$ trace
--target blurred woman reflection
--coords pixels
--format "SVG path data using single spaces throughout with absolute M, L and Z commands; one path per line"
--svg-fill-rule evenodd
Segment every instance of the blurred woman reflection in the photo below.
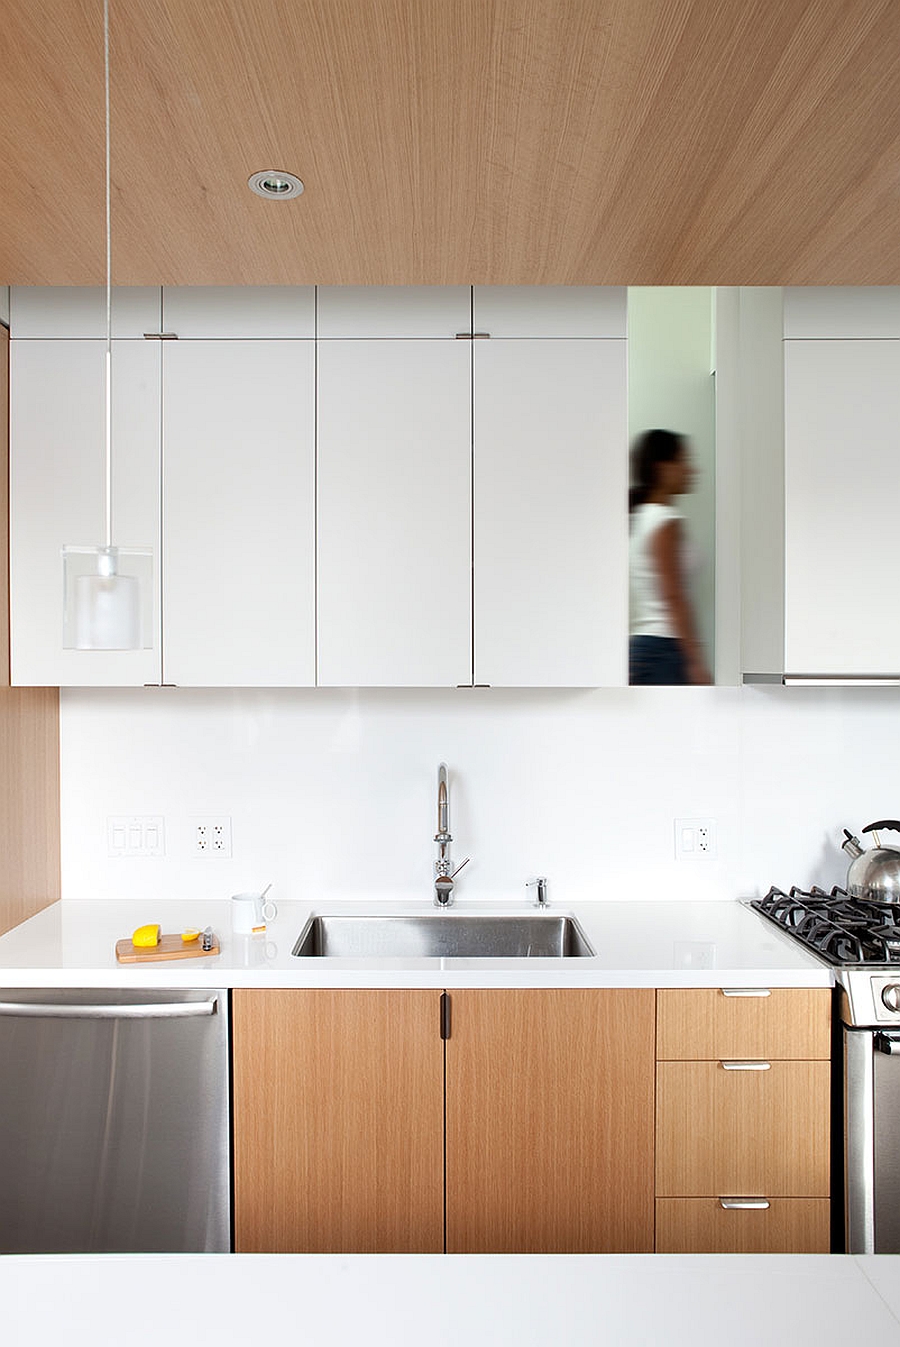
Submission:
M 653 429 L 642 434 L 633 446 L 632 477 L 635 484 L 630 493 L 630 610 L 629 683 L 639 685 L 707 684 L 711 681 L 698 636 L 685 578 L 691 564 L 682 517 L 672 504 L 673 498 L 691 491 L 695 475 L 686 438 L 669 430 Z

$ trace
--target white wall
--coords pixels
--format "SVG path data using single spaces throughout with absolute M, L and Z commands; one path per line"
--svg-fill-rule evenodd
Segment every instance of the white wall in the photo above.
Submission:
M 453 852 L 473 859 L 458 881 L 458 896 L 478 901 L 524 899 L 524 880 L 537 873 L 550 877 L 552 900 L 753 896 L 771 884 L 838 883 L 846 874 L 845 858 L 837 849 L 842 830 L 898 813 L 900 774 L 895 755 L 884 750 L 900 729 L 900 697 L 894 689 L 741 687 L 525 692 L 491 690 L 366 692 L 306 691 L 66 690 L 61 694 L 63 899 L 122 896 L 215 898 L 272 881 L 273 897 L 430 899 L 437 765 L 444 758 L 451 768 Z M 107 858 L 106 816 L 130 813 L 165 816 L 167 855 L 159 859 Z M 232 860 L 188 856 L 189 814 L 231 814 L 234 854 Z M 719 823 L 716 861 L 674 861 L 673 819 L 711 816 Z
M 700 564 L 690 579 L 698 626 L 712 666 L 715 649 L 715 496 L 716 486 L 715 387 L 713 377 L 713 290 L 707 287 L 628 287 L 629 398 L 629 435 L 631 442 L 645 429 L 666 428 L 688 435 L 698 473 L 694 492 L 678 501 Z

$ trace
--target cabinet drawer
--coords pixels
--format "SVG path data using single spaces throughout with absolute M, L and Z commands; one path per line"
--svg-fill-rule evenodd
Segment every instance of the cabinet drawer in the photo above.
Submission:
M 826 1198 L 772 1198 L 765 1209 L 744 1209 L 724 1208 L 719 1198 L 663 1198 L 656 1201 L 656 1253 L 828 1253 L 830 1249 L 830 1201 Z
M 829 1059 L 832 992 L 827 989 L 771 989 L 767 995 L 734 995 L 734 989 L 663 989 L 657 993 L 657 1056 L 659 1060 L 679 1060 L 751 1057 L 783 1059 Z
M 671 1197 L 764 1194 L 770 1196 L 825 1197 L 829 1194 L 830 1064 L 823 1061 L 771 1061 L 766 1069 L 727 1069 L 720 1061 L 699 1062 L 659 1062 L 657 1068 L 657 1197 Z

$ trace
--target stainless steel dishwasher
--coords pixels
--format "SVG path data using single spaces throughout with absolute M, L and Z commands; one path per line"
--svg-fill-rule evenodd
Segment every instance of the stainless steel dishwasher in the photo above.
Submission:
M 230 1248 L 229 1079 L 228 993 L 223 991 L 0 990 L 0 1252 L 227 1252 Z

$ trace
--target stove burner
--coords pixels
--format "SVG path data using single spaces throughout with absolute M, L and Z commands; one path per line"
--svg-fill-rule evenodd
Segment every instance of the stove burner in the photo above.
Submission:
M 773 885 L 764 898 L 752 901 L 750 905 L 781 927 L 801 943 L 834 965 L 883 965 L 900 964 L 900 913 L 884 905 L 851 898 L 845 890 L 836 885 L 829 894 L 817 886 L 806 892 L 794 885 L 787 894 Z

